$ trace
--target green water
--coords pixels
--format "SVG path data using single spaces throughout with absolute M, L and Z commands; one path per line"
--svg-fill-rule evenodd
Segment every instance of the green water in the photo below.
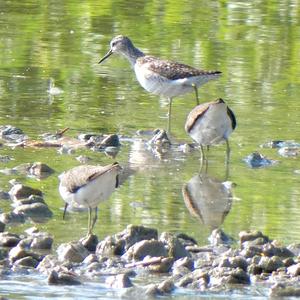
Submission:
M 230 210 L 222 225 L 223 231 L 236 238 L 240 230 L 259 229 L 272 238 L 288 243 L 300 242 L 300 197 L 299 174 L 294 172 L 300 168 L 299 157 L 283 158 L 273 149 L 262 149 L 259 145 L 271 140 L 300 140 L 299 114 L 300 108 L 300 4 L 296 1 L 170 1 L 41 1 L 0 1 L 0 125 L 9 124 L 19 127 L 34 140 L 43 132 L 53 132 L 69 126 L 68 136 L 75 137 L 80 133 L 116 133 L 124 137 L 121 149 L 116 159 L 124 165 L 141 154 L 143 163 L 138 165 L 138 171 L 125 182 L 100 209 L 99 219 L 95 231 L 100 237 L 121 230 L 129 223 L 157 227 L 160 231 L 185 232 L 196 238 L 201 245 L 206 243 L 211 230 L 189 214 L 182 197 L 182 186 L 198 173 L 200 156 L 197 151 L 187 154 L 173 150 L 161 161 L 146 151 L 142 153 L 135 151 L 136 131 L 140 129 L 166 128 L 167 107 L 164 100 L 149 94 L 140 87 L 127 61 L 115 55 L 99 66 L 98 61 L 108 50 L 110 38 L 119 34 L 127 35 L 146 53 L 183 62 L 199 68 L 223 71 L 221 79 L 209 83 L 199 89 L 200 101 L 210 101 L 222 96 L 236 114 L 238 126 L 230 139 L 232 151 L 229 180 L 236 184 Z M 53 234 L 56 243 L 78 239 L 86 232 L 87 213 L 71 213 L 65 222 L 61 219 L 63 203 L 59 196 L 57 174 L 79 164 L 75 157 L 84 153 L 92 158 L 91 163 L 107 164 L 114 161 L 102 153 L 81 150 L 72 155 L 59 155 L 55 149 L 14 149 L 2 147 L 0 155 L 9 155 L 15 159 L 8 163 L 0 163 L 0 168 L 13 167 L 24 162 L 43 161 L 57 172 L 45 180 L 39 181 L 21 176 L 13 177 L 0 174 L 0 189 L 9 190 L 9 179 L 16 178 L 24 183 L 41 189 L 55 217 L 48 222 L 36 226 Z M 173 108 L 172 139 L 177 142 L 192 142 L 184 130 L 185 118 L 195 103 L 193 93 L 174 99 Z M 209 174 L 219 180 L 224 180 L 224 146 L 211 148 L 209 156 Z M 277 165 L 263 169 L 250 169 L 242 159 L 256 150 L 273 159 L 281 161 Z M 53 97 L 47 92 L 50 77 L 55 80 L 55 85 L 63 90 L 62 94 Z M 1 209 L 7 212 L 10 208 L 9 203 L 1 201 Z M 8 230 L 19 232 L 33 224 L 26 225 Z

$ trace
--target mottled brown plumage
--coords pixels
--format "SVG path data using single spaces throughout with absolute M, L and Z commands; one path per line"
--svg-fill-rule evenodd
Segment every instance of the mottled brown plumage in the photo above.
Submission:
M 170 131 L 170 121 L 171 115 L 172 99 L 177 96 L 192 92 L 195 92 L 197 104 L 199 104 L 198 93 L 198 88 L 209 81 L 217 78 L 221 75 L 221 71 L 208 71 L 200 70 L 184 64 L 168 60 L 161 59 L 153 56 L 145 55 L 142 51 L 135 47 L 128 37 L 120 35 L 112 39 L 110 43 L 110 49 L 106 55 L 98 62 L 101 63 L 114 53 L 117 53 L 127 58 L 134 70 L 138 81 L 144 89 L 153 94 L 168 98 L 169 99 L 168 122 L 168 131 Z

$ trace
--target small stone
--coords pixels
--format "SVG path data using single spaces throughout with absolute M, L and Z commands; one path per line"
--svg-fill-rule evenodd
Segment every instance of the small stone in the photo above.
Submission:
M 44 178 L 54 173 L 54 170 L 47 165 L 43 163 L 39 162 L 34 162 L 36 163 L 33 163 L 29 170 L 29 174 L 30 174 L 39 178 Z
M 300 274 L 300 263 L 298 263 L 296 264 L 291 266 L 287 268 L 287 273 L 291 275 L 292 276 L 299 276 Z
M 22 214 L 26 217 L 32 218 L 33 219 L 38 222 L 38 221 L 42 221 L 43 219 L 52 217 L 52 213 L 48 206 L 42 203 L 35 203 L 31 204 L 27 204 L 21 205 L 16 207 L 13 212 L 17 214 Z
M 175 261 L 173 267 L 175 268 L 184 267 L 191 271 L 195 270 L 194 269 L 194 262 L 191 258 L 187 257 L 182 257 L 184 258 L 181 258 Z
M 7 247 L 11 248 L 16 246 L 20 241 L 21 239 L 18 235 L 6 232 L 2 232 L 4 233 L 0 233 L 0 246 L 3 247 Z
M 118 274 L 120 275 L 112 276 L 108 277 L 106 281 L 106 283 L 110 286 L 108 287 L 115 288 L 125 288 L 132 287 L 133 285 L 128 275 L 126 274 Z
M 12 211 L 13 212 L 4 213 L 0 214 L 0 222 L 1 222 L 5 224 L 17 224 L 24 223 L 25 221 L 25 219 L 24 214 L 21 213 L 19 214 Z
M 0 221 L 0 233 L 3 232 L 4 232 L 5 228 L 5 223 L 4 223 Z
M 258 265 L 258 267 L 262 268 L 263 271 L 267 273 L 271 273 L 279 268 L 284 267 L 284 263 L 283 262 L 278 256 L 274 256 L 270 258 L 269 257 L 265 257 L 263 256 L 260 261 Z
M 222 244 L 228 245 L 233 243 L 234 241 L 231 237 L 226 234 L 223 230 L 218 228 L 219 229 L 214 229 L 208 239 L 211 243 L 213 246 L 224 245 Z
M 17 246 L 15 247 L 13 247 L 9 252 L 9 258 L 12 262 L 16 262 L 15 261 L 25 257 L 30 256 L 30 253 L 23 248 L 24 247 Z
M 89 235 L 81 239 L 80 240 L 79 242 L 89 251 L 91 252 L 95 252 L 98 242 L 98 237 L 96 235 L 92 234 Z
M 269 242 L 269 238 L 266 236 L 261 233 L 263 232 L 257 231 L 241 231 L 239 234 L 240 242 L 241 244 L 247 241 L 252 241 L 257 239 L 258 238 L 264 238 L 262 239 L 266 242 L 264 243 Z
M 157 257 L 164 256 L 162 257 L 167 257 L 168 253 L 163 242 L 155 240 L 146 240 L 138 242 L 128 249 L 128 251 L 124 255 L 130 259 L 139 260 L 143 260 L 146 256 Z
M 272 298 L 275 297 L 279 298 L 286 297 L 300 297 L 300 288 L 297 286 L 287 286 L 281 283 L 276 283 L 276 284 L 272 286 L 270 292 L 269 296 Z
M 53 242 L 53 238 L 49 236 L 39 235 L 35 237 L 34 237 L 31 244 L 31 248 L 34 249 L 41 249 L 50 250 L 52 247 Z
M 14 264 L 14 266 L 19 266 L 31 268 L 36 268 L 39 263 L 39 261 L 34 258 L 30 256 L 25 256 L 27 257 L 24 257 L 15 261 Z
M 49 275 L 47 281 L 48 279 L 48 284 L 53 285 L 77 285 L 81 284 L 81 283 L 78 278 L 78 276 L 74 273 L 66 271 L 60 271 L 58 272 L 54 270 L 52 270 Z
M 115 235 L 116 240 L 123 240 L 125 243 L 125 251 L 126 251 L 134 244 L 140 241 L 145 240 L 149 240 L 153 239 L 157 240 L 158 238 L 158 233 L 156 229 L 149 228 L 142 226 L 136 226 L 131 224 L 127 226 L 125 230 Z
M 160 293 L 163 294 L 171 293 L 175 288 L 175 286 L 173 280 L 169 279 L 167 279 L 165 280 L 159 284 L 158 285 L 157 287 Z
M 171 269 L 173 265 L 174 259 L 170 257 L 166 257 L 168 258 L 162 258 L 160 262 L 156 264 L 152 264 L 148 266 L 148 269 L 153 272 L 160 273 L 166 273 L 170 272 Z
M 2 190 L 0 190 L 0 199 L 3 200 L 9 200 L 10 198 L 10 197 L 9 193 Z
M 111 134 L 107 136 L 101 141 L 100 146 L 105 147 L 119 147 L 120 145 L 120 143 L 118 135 L 114 134 Z
M 68 243 L 66 244 L 62 244 L 58 247 L 57 252 L 59 261 L 67 261 L 76 263 L 80 263 L 89 255 L 89 251 L 80 243 Z
M 292 244 L 288 246 L 287 245 L 287 249 L 293 253 L 293 256 L 300 256 L 300 243 L 296 244 L 297 243 L 293 244 Z
M 15 200 L 27 198 L 32 195 L 35 195 L 42 196 L 42 192 L 40 190 L 29 187 L 22 184 L 17 184 L 13 186 L 9 192 L 10 195 L 13 200 Z
M 35 195 L 32 195 L 27 198 L 22 199 L 14 201 L 17 206 L 28 204 L 41 203 L 45 204 L 45 202 L 43 198 L 43 197 Z
M 97 247 L 96 248 L 96 254 L 100 256 L 105 256 L 118 255 L 120 256 L 124 254 L 125 252 L 125 241 L 121 239 L 117 239 L 113 236 L 107 236 L 105 239 L 98 243 Z
M 185 248 L 179 240 L 174 235 L 170 233 L 165 232 L 163 233 L 162 233 L 159 239 L 161 241 L 167 245 L 168 251 L 168 256 L 172 257 L 176 260 L 181 258 L 184 257 L 190 257 L 191 255 Z

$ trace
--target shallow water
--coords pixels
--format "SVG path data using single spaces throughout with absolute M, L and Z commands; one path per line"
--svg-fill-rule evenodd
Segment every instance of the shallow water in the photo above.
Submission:
M 116 159 L 122 164 L 134 163 L 137 170 L 108 201 L 100 206 L 99 220 L 94 231 L 101 237 L 121 230 L 129 223 L 155 227 L 160 231 L 185 232 L 195 237 L 200 244 L 206 244 L 211 229 L 190 214 L 184 203 L 182 192 L 182 186 L 199 172 L 199 151 L 184 154 L 175 148 L 160 159 L 146 150 L 135 131 L 166 127 L 167 106 L 165 101 L 147 93 L 139 86 L 127 61 L 115 55 L 99 66 L 98 60 L 107 52 L 110 39 L 117 34 L 126 34 L 145 52 L 183 62 L 199 68 L 221 70 L 224 74 L 219 80 L 211 82 L 199 89 L 200 101 L 210 101 L 222 96 L 236 114 L 238 126 L 230 139 L 232 153 L 229 180 L 235 183 L 230 209 L 221 226 L 225 232 L 235 238 L 241 230 L 258 229 L 273 238 L 287 243 L 300 242 L 300 199 L 299 174 L 300 164 L 299 157 L 285 158 L 279 155 L 276 149 L 261 148 L 260 145 L 271 140 L 294 140 L 299 142 L 300 46 L 300 7 L 298 1 L 256 2 L 218 1 L 178 2 L 134 1 L 129 4 L 125 1 L 86 1 L 79 3 L 72 1 L 12 1 L 2 0 L 0 6 L 0 60 L 0 125 L 9 124 L 22 128 L 26 134 L 35 139 L 44 132 L 53 132 L 69 126 L 67 135 L 76 137 L 79 133 L 117 133 L 122 136 L 122 147 Z M 92 158 L 91 163 L 107 164 L 113 161 L 104 154 L 81 150 L 72 155 L 59 155 L 55 149 L 14 149 L 2 147 L 0 155 L 10 155 L 14 160 L 8 163 L 0 163 L 0 168 L 13 167 L 24 162 L 43 161 L 57 172 L 45 180 L 40 181 L 22 176 L 7 176 L 0 173 L 0 189 L 9 190 L 9 180 L 13 178 L 42 190 L 46 201 L 55 215 L 48 223 L 36 225 L 53 235 L 56 243 L 79 239 L 86 231 L 87 213 L 69 213 L 66 222 L 61 219 L 63 203 L 57 191 L 59 173 L 78 164 L 76 156 L 84 154 Z M 193 93 L 175 99 L 173 103 L 172 142 L 192 142 L 184 131 L 185 118 L 195 104 Z M 225 145 L 210 149 L 208 175 L 222 182 L 225 177 L 224 153 Z M 270 167 L 251 170 L 242 159 L 256 150 L 280 163 Z M 63 92 L 52 96 L 48 91 L 51 77 Z M 32 276 L 32 285 L 26 287 L 34 298 L 36 281 Z M 1 210 L 10 211 L 10 203 L 1 200 Z M 8 230 L 20 232 L 33 224 L 27 224 Z M 45 286 L 48 297 L 56 297 L 52 288 Z M 17 284 L 22 285 L 22 278 L 16 278 Z M 66 298 L 73 296 L 66 290 Z M 101 297 L 113 298 L 105 293 Z M 22 288 L 18 297 L 23 298 Z

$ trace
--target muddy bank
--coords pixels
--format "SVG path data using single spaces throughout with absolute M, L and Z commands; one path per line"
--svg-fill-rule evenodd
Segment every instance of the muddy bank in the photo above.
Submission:
M 240 232 L 237 242 L 233 243 L 222 230 L 214 230 L 210 238 L 211 243 L 206 246 L 198 246 L 196 241 L 188 235 L 183 233 L 175 234 L 164 232 L 159 234 L 156 229 L 132 225 L 128 225 L 123 231 L 104 238 L 100 240 L 96 235 L 90 235 L 79 240 L 61 244 L 56 249 L 52 249 L 53 239 L 47 232 L 40 232 L 35 228 L 30 228 L 21 235 L 4 232 L 0 233 L 1 274 L 7 276 L 18 273 L 28 276 L 34 272 L 40 273 L 46 276 L 49 285 L 80 285 L 89 282 L 98 282 L 113 290 L 117 289 L 124 296 L 148 295 L 155 296 L 175 293 L 179 289 L 193 290 L 202 293 L 226 293 L 231 290 L 263 286 L 266 294 L 277 296 L 300 296 L 299 278 L 300 272 L 300 244 L 284 246 L 277 241 L 272 241 L 269 237 L 258 231 L 250 232 Z

